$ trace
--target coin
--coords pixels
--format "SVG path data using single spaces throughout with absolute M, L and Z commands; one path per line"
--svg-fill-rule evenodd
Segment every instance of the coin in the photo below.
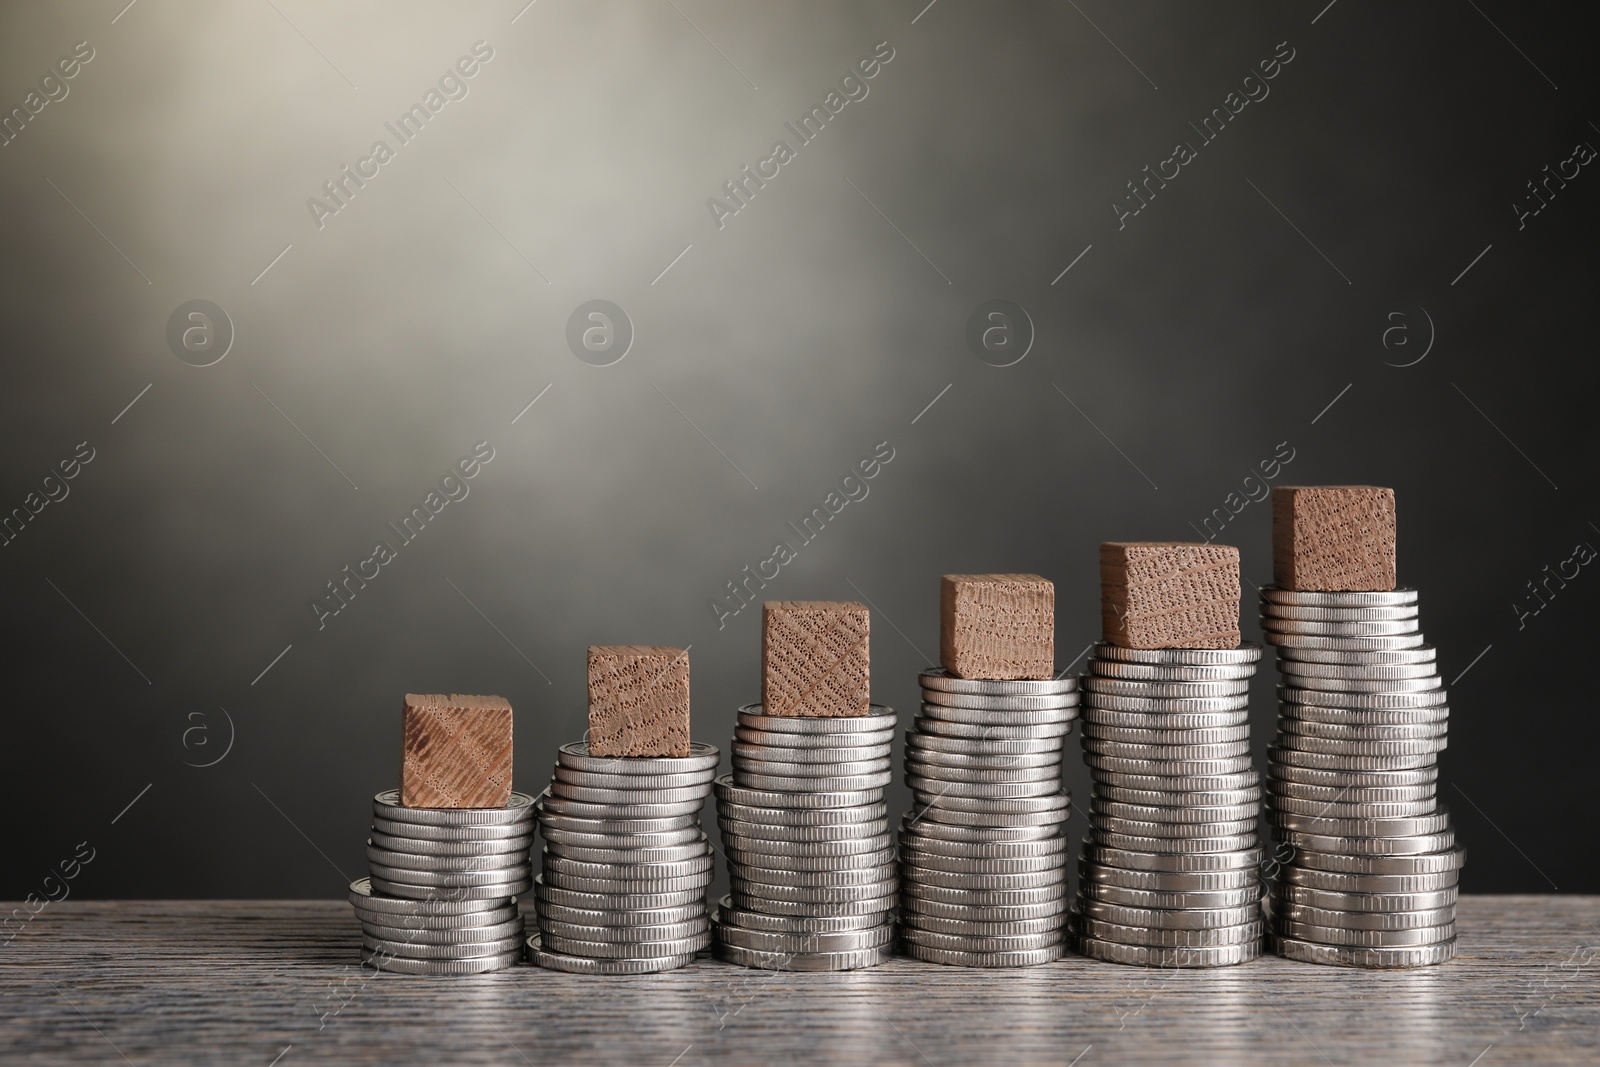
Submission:
M 1268 771 L 1269 781 L 1283 781 L 1300 784 L 1339 788 L 1350 787 L 1403 788 L 1430 785 L 1437 781 L 1438 769 L 1436 765 L 1396 770 L 1356 770 L 1348 768 L 1308 768 L 1269 763 Z
M 1286 731 L 1277 736 L 1276 745 L 1281 749 L 1344 756 L 1402 757 L 1409 756 L 1434 755 L 1448 747 L 1445 736 L 1422 739 L 1370 740 L 1324 737 Z
M 724 830 L 723 839 L 725 848 L 747 853 L 780 855 L 796 858 L 828 859 L 838 862 L 856 862 L 855 858 L 877 852 L 892 845 L 892 837 L 885 827 L 881 832 L 868 837 L 844 840 L 813 842 L 794 842 L 785 840 L 742 836 Z
M 1275 604 L 1335 608 L 1392 607 L 1416 604 L 1418 600 L 1418 591 L 1413 588 L 1398 588 L 1393 590 L 1336 592 L 1289 590 L 1273 585 L 1261 588 L 1262 599 L 1270 604 Z
M 1431 664 L 1436 662 L 1437 650 L 1431 645 L 1425 643 L 1406 648 L 1352 650 L 1280 646 L 1277 650 L 1279 662 L 1368 665 L 1383 666 L 1406 664 Z
M 1122 775 L 1164 776 L 1170 778 L 1222 777 L 1227 775 L 1253 773 L 1253 766 L 1249 755 L 1207 760 L 1203 759 L 1186 760 L 1176 759 L 1161 760 L 1103 755 L 1086 750 L 1084 761 L 1092 770 Z M 1171 789 L 1178 790 L 1183 787 L 1174 785 Z
M 490 941 L 462 944 L 435 944 L 412 941 L 394 941 L 364 933 L 362 940 L 363 949 L 368 952 L 415 960 L 460 960 L 477 957 L 496 956 L 519 950 L 523 942 L 520 933 Z
M 1418 608 L 1415 601 L 1402 605 L 1326 606 L 1283 604 L 1265 600 L 1262 609 L 1262 619 L 1282 619 L 1308 621 L 1339 622 L 1382 620 L 1408 620 L 1418 618 Z
M 505 872 L 526 868 L 529 863 L 529 854 L 526 850 L 473 856 L 451 855 L 422 855 L 379 848 L 369 844 L 366 850 L 369 862 L 378 868 L 433 873 L 470 872 Z
M 748 847 L 755 847 L 754 841 L 763 840 L 792 845 L 818 843 L 837 843 L 857 842 L 887 833 L 887 820 L 881 816 L 866 822 L 826 824 L 816 826 L 771 824 L 752 822 L 724 814 L 718 820 L 725 840 L 731 836 L 744 841 Z
M 1063 794 L 1057 792 L 1049 795 L 1037 796 L 977 798 L 967 796 L 938 794 L 919 797 L 919 813 L 961 811 L 993 817 L 1005 814 L 1020 814 L 1043 815 L 1059 812 L 1064 814 L 1070 808 L 1070 800 Z
M 1002 680 L 967 679 L 955 677 L 939 666 L 924 670 L 917 678 L 923 689 L 978 696 L 1054 696 L 1078 691 L 1078 679 L 1071 675 L 1045 680 L 1024 679 Z
M 894 728 L 897 724 L 897 718 L 892 708 L 871 704 L 869 714 L 858 716 L 817 717 L 813 716 L 768 716 L 762 713 L 762 704 L 749 704 L 741 707 L 737 713 L 740 724 L 750 728 L 783 733 L 829 734 L 871 732 Z
M 720 902 L 718 916 L 722 923 L 750 930 L 794 935 L 805 934 L 824 934 L 845 931 L 859 931 L 878 928 L 884 923 L 883 912 L 818 916 L 801 916 L 777 915 L 735 907 L 730 896 L 724 896 Z
M 1260 941 L 1254 940 L 1239 944 L 1202 948 L 1124 945 L 1100 940 L 1092 937 L 1083 937 L 1079 949 L 1088 957 L 1105 961 L 1149 967 L 1213 967 L 1240 964 L 1254 959 L 1260 954 Z
M 709 771 L 717 767 L 720 757 L 716 747 L 691 741 L 689 756 L 637 757 L 590 756 L 587 742 L 575 742 L 560 746 L 558 758 L 559 765 L 577 770 L 594 771 L 618 774 L 654 775 Z
M 583 910 L 614 911 L 637 910 L 658 910 L 704 902 L 704 887 L 697 887 L 670 891 L 605 893 L 573 890 L 549 884 L 541 876 L 535 880 L 534 888 L 538 901 L 545 901 Z
M 376 939 L 402 944 L 475 946 L 512 936 L 520 941 L 524 922 L 518 914 L 512 918 L 489 926 L 465 927 L 439 930 L 394 926 L 363 920 L 363 933 Z
M 1160 807 L 1105 800 L 1098 794 L 1091 801 L 1091 813 L 1113 818 L 1151 823 L 1173 823 L 1192 824 L 1249 820 L 1253 821 L 1262 808 L 1258 800 L 1227 806 L 1198 806 Z
M 838 749 L 848 751 L 885 747 L 891 744 L 895 733 L 894 729 L 854 732 L 846 734 L 820 733 L 813 734 L 760 730 L 740 725 L 734 729 L 735 753 L 740 745 L 770 746 L 781 749 Z
M 527 854 L 533 841 L 532 834 L 495 841 L 450 841 L 404 837 L 374 831 L 367 844 L 381 849 L 417 855 L 460 858 L 464 860 L 476 857 L 490 857 L 501 854 Z
M 598 975 L 634 975 L 658 973 L 679 968 L 693 962 L 696 954 L 691 951 L 678 956 L 653 959 L 620 959 L 571 956 L 543 948 L 539 937 L 533 936 L 527 942 L 530 960 L 539 967 L 571 973 Z
M 1382 819 L 1419 817 L 1428 815 L 1435 810 L 1436 800 L 1431 796 L 1423 800 L 1389 803 L 1366 801 L 1336 803 L 1320 800 L 1305 800 L 1275 796 L 1268 803 L 1267 808 L 1273 812 L 1343 820 L 1373 818 Z
M 655 775 L 631 774 L 615 774 L 607 772 L 572 769 L 558 764 L 553 771 L 553 782 L 625 794 L 622 798 L 624 802 L 635 802 L 644 798 L 633 794 L 648 792 L 653 795 L 649 798 L 663 800 L 684 799 L 703 791 L 703 787 L 716 775 L 715 767 L 709 770 Z M 558 791 L 558 795 L 570 795 L 577 799 L 587 798 L 571 793 L 562 793 Z
M 990 776 L 973 782 L 971 773 L 949 774 L 934 778 L 924 777 L 908 766 L 905 782 L 921 800 L 956 798 L 987 799 L 1047 798 L 1060 795 L 1061 781 L 1059 772 L 1043 777 L 1025 777 L 1021 775 L 995 780 Z
M 1255 813 L 1242 820 L 1201 823 L 1161 822 L 1148 822 L 1121 818 L 1091 811 L 1088 817 L 1090 824 L 1098 834 L 1150 839 L 1192 839 L 1202 837 L 1209 840 L 1220 840 L 1254 833 L 1258 824 Z
M 1266 926 L 1260 918 L 1239 924 L 1188 929 L 1120 925 L 1085 916 L 1080 919 L 1082 935 L 1115 944 L 1133 946 L 1204 949 L 1260 943 Z
M 1281 674 L 1296 679 L 1296 685 L 1302 678 L 1319 678 L 1338 681 L 1369 680 L 1383 681 L 1394 680 L 1424 680 L 1438 677 L 1436 664 L 1432 660 L 1415 663 L 1368 663 L 1363 660 L 1347 663 L 1329 663 L 1297 660 L 1283 657 L 1277 665 Z
M 733 756 L 737 759 L 770 761 L 786 763 L 837 764 L 890 758 L 891 749 L 890 744 L 852 747 L 799 747 L 749 743 L 734 741 L 731 747 Z
M 921 930 L 955 936 L 973 938 L 1016 936 L 1049 935 L 1048 944 L 1060 940 L 1064 932 L 1064 912 L 1033 919 L 1007 919 L 989 922 L 939 917 L 908 910 L 902 912 L 900 919 L 902 928 Z
M 792 777 L 841 779 L 884 774 L 890 772 L 891 762 L 888 756 L 875 759 L 844 762 L 820 763 L 762 760 L 735 756 L 732 762 L 735 781 L 757 777 Z
M 1279 918 L 1275 923 L 1280 936 L 1324 944 L 1371 948 L 1385 948 L 1426 945 L 1454 939 L 1456 932 L 1455 923 L 1430 927 L 1400 930 L 1366 930 L 1314 925 L 1287 918 Z
M 1248 755 L 1250 748 L 1249 740 L 1211 743 L 1177 744 L 1164 745 L 1114 741 L 1086 736 L 1083 742 L 1083 751 L 1099 756 L 1116 757 L 1133 760 L 1164 762 L 1172 761 L 1188 763 L 1192 762 L 1228 760 Z
M 1248 694 L 1222 697 L 1144 697 L 1124 696 L 1101 693 L 1093 693 L 1086 696 L 1086 706 L 1101 710 L 1188 713 L 1199 713 L 1237 711 L 1248 707 Z
M 1097 834 L 1085 839 L 1084 857 L 1088 862 L 1135 870 L 1174 872 L 1199 872 L 1252 869 L 1261 862 L 1262 851 L 1255 846 L 1212 853 L 1159 853 L 1146 850 L 1122 848 L 1100 841 Z
M 1244 907 L 1260 900 L 1260 886 L 1253 884 L 1234 889 L 1190 891 L 1172 891 L 1136 889 L 1107 884 L 1090 880 L 1085 886 L 1084 897 L 1129 907 L 1153 909 L 1210 909 Z
M 686 860 L 702 856 L 709 858 L 712 849 L 709 840 L 702 839 L 681 845 L 628 848 L 606 848 L 566 844 L 550 840 L 545 847 L 545 855 L 604 864 L 658 864 Z
M 1336 892 L 1350 896 L 1370 894 L 1385 899 L 1437 892 L 1457 887 L 1460 872 L 1453 870 L 1430 873 L 1381 875 L 1326 871 L 1292 865 L 1283 871 L 1278 891 L 1283 892 L 1301 887 L 1309 889 Z
M 1058 929 L 1026 934 L 980 936 L 948 933 L 912 927 L 899 931 L 904 945 L 955 951 L 990 953 L 1027 952 L 1050 948 L 1059 944 L 1063 938 L 1062 930 Z
M 997 755 L 952 753 L 923 749 L 908 745 L 905 757 L 908 764 L 914 762 L 930 769 L 947 768 L 954 770 L 1011 772 L 1029 770 L 1060 774 L 1063 753 L 1059 750 L 1030 753 Z
M 876 966 L 889 961 L 893 956 L 893 943 L 860 951 L 801 953 L 765 952 L 719 942 L 716 950 L 718 958 L 730 963 L 758 969 L 781 971 L 831 971 L 850 970 Z
M 1455 916 L 1454 899 L 1448 903 L 1434 909 L 1398 911 L 1375 911 L 1361 912 L 1326 909 L 1279 900 L 1273 904 L 1275 918 L 1282 921 L 1291 921 L 1310 926 L 1321 926 L 1346 930 L 1397 931 L 1433 928 L 1453 924 Z
M 699 813 L 704 804 L 704 796 L 697 796 L 690 800 L 668 803 L 660 802 L 622 803 L 583 801 L 546 792 L 540 799 L 540 811 L 580 818 L 608 820 L 656 820 Z
M 481 842 L 491 850 L 506 848 L 506 843 L 532 837 L 533 820 L 522 820 L 515 823 L 462 826 L 433 826 L 417 823 L 397 821 L 375 816 L 372 822 L 373 833 L 417 842 L 425 841 L 470 847 Z
M 873 773 L 831 777 L 809 777 L 746 773 L 736 768 L 733 774 L 733 781 L 743 788 L 756 791 L 802 792 L 811 791 L 821 794 L 833 794 L 846 792 L 880 790 L 892 781 L 892 771 L 888 769 Z
M 1310 769 L 1343 770 L 1366 772 L 1373 770 L 1414 770 L 1434 767 L 1438 758 L 1434 753 L 1404 756 L 1364 756 L 1357 754 L 1335 754 L 1308 752 L 1273 745 L 1268 751 L 1269 759 L 1281 765 Z
M 564 799 L 590 805 L 615 805 L 633 808 L 654 807 L 664 808 L 680 804 L 699 804 L 708 793 L 704 786 L 694 785 L 674 788 L 644 789 L 618 788 L 577 784 L 557 777 L 549 785 L 550 799 Z M 585 772 L 570 772 L 578 775 Z M 660 814 L 670 814 L 664 810 Z
M 937 856 L 980 858 L 1055 857 L 1064 855 L 1067 843 L 1065 836 L 1055 836 L 1039 840 L 1009 841 L 982 839 L 971 841 L 953 841 L 925 836 L 913 830 L 902 832 L 902 846 L 906 849 Z
M 561 815 L 542 807 L 539 813 L 539 825 L 547 837 L 551 829 L 571 831 L 580 833 L 653 834 L 688 830 L 698 832 L 698 813 L 651 819 L 627 818 L 592 818 Z
M 583 832 L 542 825 L 541 830 L 547 844 L 555 844 L 596 848 L 649 848 L 678 846 L 706 840 L 704 832 L 697 826 L 687 827 L 677 830 L 642 833 Z
M 702 938 L 707 930 L 706 916 L 702 914 L 680 922 L 653 926 L 599 926 L 576 924 L 546 916 L 539 917 L 538 926 L 544 939 L 561 938 L 569 943 L 579 941 L 634 946 L 692 941 Z M 678 945 L 666 955 L 679 955 L 688 949 Z M 646 954 L 641 952 L 626 952 L 621 955 L 638 957 Z M 572 952 L 576 955 L 589 954 L 582 952 Z
M 1059 737 L 1053 738 L 1010 740 L 974 739 L 933 735 L 911 730 L 906 733 L 906 748 L 908 752 L 914 751 L 1001 759 L 1013 756 L 1023 757 L 1036 756 L 1043 758 L 1053 757 L 1059 762 L 1063 751 L 1063 740 Z
M 1423 643 L 1423 635 L 1418 633 L 1377 636 L 1336 636 L 1293 634 L 1266 631 L 1263 636 L 1267 643 L 1286 648 L 1340 652 L 1359 652 L 1401 650 L 1420 647 Z
M 1234 697 L 1248 693 L 1249 678 L 1213 681 L 1157 681 L 1140 679 L 1103 678 L 1088 675 L 1083 682 L 1087 694 L 1141 697 L 1200 698 Z M 1085 697 L 1089 701 L 1099 702 L 1093 697 Z
M 909 811 L 901 821 L 901 835 L 912 835 L 925 841 L 996 843 L 1050 841 L 1059 838 L 1060 826 L 1054 823 L 1014 826 L 972 826 L 943 823 L 918 818 Z
M 1248 707 L 1222 712 L 1114 711 L 1100 708 L 1086 707 L 1082 716 L 1086 735 L 1091 727 L 1132 728 L 1162 730 L 1178 730 L 1232 728 L 1247 725 L 1249 721 Z
M 906 901 L 930 902 L 970 906 L 1029 906 L 1064 899 L 1066 895 L 1065 880 L 1039 886 L 1013 889 L 961 888 L 907 881 L 902 887 L 902 899 Z
M 392 821 L 435 826 L 504 825 L 531 820 L 534 798 L 522 793 L 512 792 L 507 806 L 499 808 L 434 808 L 404 807 L 400 805 L 398 790 L 392 789 L 376 793 L 373 803 L 374 815 Z
M 411 898 L 396 898 L 375 894 L 369 876 L 352 881 L 349 888 L 349 899 L 356 908 L 377 913 L 411 916 L 422 918 L 444 919 L 450 917 L 481 915 L 504 907 L 507 902 L 498 900 L 462 899 L 447 897 L 442 893 L 435 897 Z
M 488 895 L 506 897 L 525 891 L 529 883 L 529 868 L 523 865 L 503 871 L 427 872 L 370 864 L 370 881 L 375 892 L 415 899 L 431 899 L 431 895 L 438 890 L 460 890 L 459 897 L 476 899 Z
M 1391 948 L 1364 948 L 1318 944 L 1289 937 L 1278 936 L 1273 939 L 1275 950 L 1286 958 L 1302 962 L 1380 969 L 1385 968 L 1412 968 L 1443 963 L 1453 958 L 1456 943 L 1453 939 L 1429 945 Z
M 436 976 L 477 974 L 503 969 L 521 961 L 524 948 L 519 944 L 515 949 L 500 955 L 453 960 L 449 959 L 408 959 L 381 952 L 374 952 L 363 947 L 361 957 L 363 964 L 378 970 L 392 973 Z
M 841 876 L 838 869 L 845 866 L 883 865 L 891 861 L 895 854 L 892 845 L 867 852 L 851 853 L 837 852 L 819 855 L 804 855 L 746 850 L 729 841 L 725 846 L 725 854 L 730 864 L 736 864 L 753 877 L 760 876 L 765 880 L 766 873 L 777 870 L 790 871 L 800 874 L 828 873 L 836 878 Z M 821 884 L 836 884 L 831 880 Z
M 919 727 L 922 722 L 930 719 L 938 722 L 990 726 L 1007 726 L 1012 727 L 1069 724 L 1078 717 L 1076 703 L 1056 710 L 997 710 L 971 709 L 958 706 L 944 706 L 926 703 L 922 704 L 914 721 Z
M 842 884 L 827 884 L 801 885 L 790 879 L 787 872 L 778 872 L 773 876 L 787 879 L 781 883 L 746 877 L 743 872 L 730 872 L 730 883 L 735 903 L 742 907 L 752 906 L 740 896 L 768 901 L 789 901 L 797 903 L 837 905 L 852 900 L 874 900 L 893 895 L 899 886 L 894 866 L 890 865 L 867 872 L 844 872 L 846 877 L 856 879 Z
M 1001 905 L 963 904 L 932 900 L 924 897 L 908 897 L 902 901 L 901 913 L 903 920 L 915 916 L 919 924 L 931 921 L 985 925 L 1016 922 L 1020 923 L 1043 922 L 1061 925 L 1065 920 L 1068 900 L 1063 895 L 1034 903 Z
M 724 775 L 714 781 L 714 790 L 719 800 L 752 807 L 784 810 L 834 808 L 856 808 L 881 802 L 881 787 L 861 787 L 836 791 L 830 791 L 819 788 L 804 788 L 797 790 L 762 788 L 735 783 L 732 775 Z
M 981 723 L 965 723 L 949 721 L 923 716 L 916 720 L 917 732 L 925 735 L 986 741 L 1025 740 L 1046 740 L 1063 738 L 1071 731 L 1072 721 L 1023 726 L 986 725 Z
M 1231 891 L 1260 887 L 1260 875 L 1253 866 L 1229 870 L 1199 871 L 1168 871 L 1127 869 L 1085 861 L 1080 863 L 1080 888 L 1104 886 L 1168 893 L 1186 893 Z
M 836 895 L 808 900 L 793 900 L 771 897 L 758 892 L 748 892 L 734 885 L 728 897 L 736 907 L 773 916 L 814 917 L 821 908 L 830 916 L 861 915 L 888 916 L 896 906 L 897 898 L 892 892 L 874 897 L 856 897 L 843 894 L 837 890 L 829 891 Z
M 804 954 L 865 951 L 892 944 L 895 936 L 894 925 L 886 923 L 863 930 L 851 930 L 823 933 L 784 933 L 752 930 L 724 923 L 717 927 L 717 940 L 720 945 L 748 950 L 754 952 Z
M 804 807 L 788 808 L 747 805 L 720 799 L 717 807 L 719 819 L 788 827 L 814 827 L 845 826 L 884 820 L 888 811 L 881 798 L 871 803 L 850 805 L 837 808 L 820 808 Z
M 1434 691 L 1441 687 L 1441 679 L 1436 675 L 1415 678 L 1359 679 L 1350 679 L 1292 676 L 1285 672 L 1286 679 L 1308 694 L 1315 692 L 1360 693 L 1389 693 Z
M 1292 686 L 1279 686 L 1279 700 L 1286 704 L 1297 704 L 1328 708 L 1348 708 L 1369 710 L 1427 708 L 1446 706 L 1447 696 L 1443 687 L 1413 692 L 1392 692 L 1366 693 L 1314 691 Z
M 1335 852 L 1321 851 L 1306 847 L 1298 848 L 1294 857 L 1296 865 L 1322 871 L 1368 875 L 1407 875 L 1430 874 L 1459 870 L 1465 863 L 1465 850 L 1446 846 L 1446 849 L 1415 854 L 1371 855 L 1348 854 L 1342 851 Z
M 622 929 L 633 927 L 658 927 L 684 923 L 708 917 L 707 904 L 702 899 L 689 904 L 657 909 L 638 909 L 598 910 L 574 908 L 548 901 L 540 901 L 538 916 L 540 920 L 561 922 L 584 927 L 608 927 Z
M 1437 786 L 1434 782 L 1405 786 L 1342 786 L 1314 785 L 1270 777 L 1267 783 L 1268 794 L 1276 799 L 1294 798 L 1298 801 L 1330 803 L 1398 803 L 1431 800 L 1436 796 Z
M 1321 722 L 1316 720 L 1304 720 L 1284 715 L 1280 720 L 1280 730 L 1285 733 L 1330 739 L 1367 741 L 1390 740 L 1427 740 L 1445 738 L 1447 727 L 1444 722 L 1411 724 L 1366 725 Z
M 1261 658 L 1262 648 L 1250 642 L 1246 642 L 1233 649 L 1137 649 L 1125 648 L 1107 643 L 1096 643 L 1091 654 L 1097 659 L 1138 663 L 1171 665 L 1210 665 L 1255 663 Z
M 1018 695 L 976 695 L 944 692 L 924 688 L 922 695 L 924 709 L 937 708 L 1006 714 L 1037 712 L 1047 716 L 1043 721 L 1055 721 L 1049 717 L 1052 713 L 1057 716 L 1070 713 L 1079 704 L 1079 693 L 1073 692 L 1050 696 Z M 936 711 L 924 712 L 937 715 Z
M 1088 662 L 1090 673 L 1099 678 L 1117 678 L 1146 680 L 1160 682 L 1194 681 L 1209 682 L 1248 679 L 1255 674 L 1254 663 L 1198 665 L 1136 663 L 1107 659 L 1092 658 Z
M 1418 634 L 1417 619 L 1362 621 L 1358 622 L 1342 621 L 1337 622 L 1307 621 L 1270 617 L 1264 617 L 1261 623 L 1270 641 L 1272 636 L 1285 635 L 1322 636 L 1344 638 L 1383 637 Z
M 1279 837 L 1296 848 L 1312 852 L 1339 853 L 1361 856 L 1399 856 L 1441 852 L 1454 847 L 1454 830 L 1422 835 L 1390 838 L 1378 837 L 1349 838 L 1315 834 L 1283 829 Z
M 1060 960 L 1065 952 L 1064 942 L 1057 942 L 1047 947 L 1021 951 L 999 952 L 984 952 L 937 948 L 929 945 L 909 944 L 905 945 L 907 955 L 922 961 L 954 966 L 1007 968 L 1036 966 Z
M 1083 728 L 1083 738 L 1104 742 L 1119 742 L 1149 745 L 1214 745 L 1249 740 L 1250 730 L 1248 723 L 1216 728 L 1177 728 L 1119 727 L 1086 723 Z
M 1353 892 L 1319 889 L 1287 881 L 1276 886 L 1275 895 L 1281 906 L 1300 906 L 1332 911 L 1356 913 L 1389 912 L 1423 913 L 1448 907 L 1456 902 L 1458 890 L 1453 880 L 1445 887 L 1429 891 L 1398 891 L 1382 888 L 1373 891 Z

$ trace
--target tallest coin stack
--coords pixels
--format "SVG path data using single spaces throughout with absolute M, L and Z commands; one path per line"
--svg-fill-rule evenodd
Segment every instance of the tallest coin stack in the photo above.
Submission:
M 1308 962 L 1379 968 L 1443 963 L 1454 955 L 1457 882 L 1465 854 L 1456 846 L 1448 812 L 1437 801 L 1437 755 L 1446 745 L 1448 709 L 1433 650 L 1420 631 L 1416 590 L 1395 588 L 1395 509 L 1392 489 L 1349 487 L 1277 487 L 1274 496 L 1274 585 L 1262 590 L 1262 624 L 1268 641 L 1277 646 L 1282 679 L 1278 738 L 1269 758 L 1269 814 L 1280 839 L 1281 866 L 1271 900 L 1278 952 Z
M 1093 782 L 1089 836 L 1084 849 L 1077 910 L 1083 954 L 1100 960 L 1145 966 L 1200 967 L 1242 963 L 1259 955 L 1263 929 L 1259 903 L 1257 823 L 1261 790 L 1249 756 L 1248 685 L 1261 649 L 1240 643 L 1238 550 L 1227 545 L 1108 542 L 1101 550 L 1104 643 L 1097 647 L 1085 680 L 1084 749 Z

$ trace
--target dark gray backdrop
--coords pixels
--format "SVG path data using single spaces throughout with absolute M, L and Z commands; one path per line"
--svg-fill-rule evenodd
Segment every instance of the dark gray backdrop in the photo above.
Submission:
M 761 596 L 871 600 L 876 700 L 910 711 L 917 672 L 937 650 L 937 577 L 948 571 L 1038 571 L 1057 582 L 1058 666 L 1069 666 L 1098 631 L 1097 541 L 1185 538 L 1276 451 L 1294 451 L 1275 482 L 1394 485 L 1399 495 L 1401 579 L 1418 588 L 1455 711 L 1443 789 L 1470 852 L 1471 890 L 1600 890 L 1593 850 L 1595 726 L 1586 678 L 1600 578 L 1585 568 L 1535 602 L 1526 587 L 1597 544 L 1589 322 L 1597 178 L 1573 150 L 1600 143 L 1589 42 L 1565 7 L 1545 16 L 1504 2 L 1235 4 L 741 3 L 226 4 L 107 1 L 6 6 L 0 17 L 0 107 L 24 109 L 0 155 L 3 231 L 0 508 L 39 509 L 0 550 L 7 693 L 4 897 L 22 897 L 83 840 L 97 852 L 73 890 L 87 896 L 336 896 L 362 871 L 369 796 L 396 779 L 400 696 L 407 690 L 503 693 L 517 709 L 518 787 L 542 789 L 556 746 L 583 733 L 586 644 L 690 644 L 696 738 L 726 747 L 736 706 L 758 694 L 759 611 L 719 620 L 711 603 L 882 441 L 894 457 Z M 379 541 L 480 440 L 495 457 L 338 615 L 318 620 L 310 602 Z M 973 311 L 998 298 L 1025 308 L 1035 336 L 1024 359 L 1003 369 L 980 361 L 964 338 Z M 623 308 L 635 334 L 625 359 L 602 368 L 568 349 L 568 317 L 595 298 Z M 193 299 L 221 307 L 235 337 L 215 364 L 168 342 L 168 318 Z M 406 145 L 386 129 L 481 40 L 494 52 Z M 883 40 L 892 57 L 809 145 L 787 131 Z M 720 229 L 706 201 L 781 138 L 796 155 Z M 1223 530 L 1254 585 L 1270 579 L 1269 505 L 1250 502 Z M 383 138 L 395 154 L 320 228 L 306 202 Z M 1208 144 L 1196 127 L 1274 53 L 1293 54 Z M 1197 152 L 1136 216 L 1126 183 L 1165 165 L 1180 140 Z M 1256 745 L 1265 748 L 1274 712 L 1270 667 L 1256 683 Z M 81 40 L 94 52 L 69 81 L 39 82 Z M 1556 172 L 1541 211 L 1525 183 Z

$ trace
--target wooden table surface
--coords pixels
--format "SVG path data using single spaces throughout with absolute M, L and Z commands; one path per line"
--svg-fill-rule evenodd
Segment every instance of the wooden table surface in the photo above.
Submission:
M 489 976 L 440 979 L 374 973 L 358 967 L 359 927 L 347 903 L 330 901 L 68 902 L 48 905 L 0 950 L 0 1062 L 174 1064 L 428 1063 L 693 1065 L 698 1063 L 1001 1064 L 1443 1064 L 1452 1067 L 1600 1063 L 1600 896 L 1480 896 L 1461 899 L 1459 955 L 1448 965 L 1409 972 L 1367 972 L 1298 964 L 1276 958 L 1214 971 L 1149 971 L 1075 958 L 1031 970 L 992 971 L 946 968 L 902 959 L 870 971 L 832 975 L 771 974 L 705 960 L 669 975 L 591 979 L 523 966 Z

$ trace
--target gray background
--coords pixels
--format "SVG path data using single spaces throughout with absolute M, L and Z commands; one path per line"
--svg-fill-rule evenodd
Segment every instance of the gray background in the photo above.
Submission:
M 1097 542 L 1183 538 L 1284 441 L 1295 453 L 1277 483 L 1383 483 L 1399 492 L 1401 581 L 1418 587 L 1455 712 L 1443 791 L 1470 851 L 1470 890 L 1600 890 L 1588 662 L 1600 577 L 1584 571 L 1518 628 L 1525 583 L 1600 537 L 1596 513 L 1588 303 L 1595 292 L 1595 182 L 1587 167 L 1521 230 L 1511 205 L 1580 141 L 1598 144 L 1589 39 L 1566 21 L 1506 4 L 1263 4 L 729 3 L 223 4 L 111 0 L 71 5 L 7 4 L 0 15 L 0 105 L 9 110 L 81 39 L 96 56 L 0 155 L 1 509 L 17 507 L 84 440 L 96 457 L 0 554 L 7 692 L 3 897 L 22 897 L 83 839 L 99 854 L 73 888 L 88 896 L 336 896 L 363 870 L 369 796 L 395 781 L 403 691 L 498 692 L 516 706 L 520 789 L 542 789 L 557 745 L 584 731 L 584 647 L 593 642 L 691 645 L 696 738 L 726 747 L 736 706 L 758 694 L 759 612 L 747 609 L 719 629 L 710 602 L 882 440 L 895 458 L 762 595 L 872 601 L 875 699 L 911 713 L 917 672 L 936 651 L 940 573 L 1035 570 L 1057 582 L 1058 666 L 1067 667 L 1098 631 Z M 896 50 L 869 88 L 720 231 L 705 203 L 883 39 Z M 318 228 L 305 204 L 480 39 L 495 57 L 340 213 Z M 320 630 L 309 604 L 482 439 L 496 458 L 396 561 Z M 1120 230 L 1109 204 L 1286 40 L 1295 58 L 1141 213 Z M 986 366 L 963 340 L 973 309 L 1000 297 L 1026 308 L 1038 336 L 1016 366 Z M 592 367 L 567 349 L 568 315 L 597 297 L 625 308 L 637 337 L 621 363 Z M 224 307 L 237 336 L 223 361 L 197 369 L 168 349 L 167 317 L 192 298 Z M 1251 503 L 1225 529 L 1254 584 L 1270 580 L 1269 506 Z M 1271 668 L 1256 681 L 1256 742 L 1265 748 L 1274 713 Z M 1247 588 L 1245 632 L 1260 637 Z

